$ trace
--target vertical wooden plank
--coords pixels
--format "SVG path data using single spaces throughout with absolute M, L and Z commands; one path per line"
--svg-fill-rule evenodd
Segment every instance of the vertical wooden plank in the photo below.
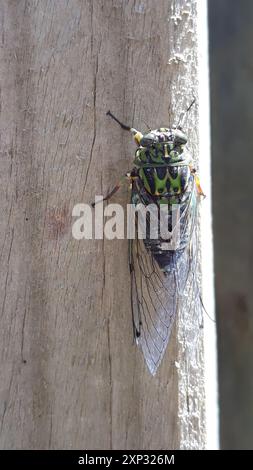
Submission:
M 191 350 L 184 347 L 197 325 L 189 329 L 190 321 L 185 312 L 179 317 L 179 354 L 175 330 L 162 364 L 156 376 L 152 378 L 146 369 L 142 356 L 133 344 L 131 327 L 130 296 L 126 240 L 74 240 L 71 233 L 71 214 L 73 206 L 80 202 L 91 203 L 95 194 L 104 194 L 131 165 L 134 146 L 123 133 L 104 115 L 109 107 L 121 118 L 137 127 L 144 127 L 144 119 L 152 128 L 168 122 L 168 118 L 177 118 L 188 102 L 189 90 L 197 93 L 196 77 L 197 63 L 195 18 L 197 2 L 153 0 L 58 0 L 13 0 L 0 3 L 1 23 L 1 205 L 2 259 L 1 282 L 2 317 L 1 324 L 1 448 L 92 448 L 157 449 L 202 447 L 204 436 L 203 420 L 202 359 L 201 344 L 193 364 Z M 197 149 L 196 110 L 187 125 L 194 130 L 190 136 L 192 148 Z M 128 199 L 128 189 L 123 189 L 114 200 L 125 205 Z M 185 53 L 186 66 L 178 59 L 177 54 Z

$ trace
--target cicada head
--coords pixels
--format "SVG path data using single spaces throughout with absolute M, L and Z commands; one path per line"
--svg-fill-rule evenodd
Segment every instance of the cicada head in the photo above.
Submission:
M 142 135 L 139 141 L 139 145 L 142 147 L 154 147 L 160 144 L 168 144 L 170 149 L 187 144 L 187 138 L 181 128 L 171 128 L 161 128 L 154 130 L 149 131 L 147 134 Z

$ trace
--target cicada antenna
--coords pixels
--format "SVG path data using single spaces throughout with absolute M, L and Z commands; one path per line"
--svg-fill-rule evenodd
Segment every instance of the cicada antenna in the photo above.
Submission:
M 173 126 L 172 125 L 172 100 L 170 99 L 168 107 L 168 113 L 169 123 L 169 127 Z M 170 80 L 170 83 L 169 84 L 171 89 L 172 80 Z
M 190 111 L 192 107 L 195 103 L 196 102 L 196 98 L 194 97 L 192 101 L 184 113 L 182 113 L 179 119 L 179 121 L 176 127 L 178 128 L 183 126 L 182 125 L 188 112 Z
M 131 130 L 131 127 L 124 124 L 120 121 L 112 114 L 110 110 L 108 110 L 106 114 L 107 115 L 109 116 L 114 120 L 120 125 L 122 129 L 129 131 Z
M 147 124 L 145 120 L 143 120 L 144 123 L 148 129 L 149 132 L 152 130 L 150 126 Z
M 118 123 L 121 127 L 123 129 L 131 132 L 137 145 L 140 145 L 141 138 L 143 137 L 143 134 L 139 131 L 132 127 L 128 126 L 124 124 L 120 121 L 108 110 L 106 114 L 107 115 L 109 116 Z

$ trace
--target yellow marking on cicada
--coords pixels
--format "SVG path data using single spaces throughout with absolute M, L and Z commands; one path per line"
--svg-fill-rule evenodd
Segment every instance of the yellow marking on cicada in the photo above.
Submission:
M 195 167 L 194 169 L 192 165 L 189 165 L 189 167 L 192 175 L 193 173 L 194 177 L 194 178 L 198 194 L 204 197 L 205 198 L 206 196 L 202 189 L 200 182 L 200 179 L 196 172 Z
M 130 131 L 133 135 L 135 141 L 137 145 L 140 145 L 140 142 L 143 136 L 143 134 L 139 131 L 133 128 L 131 128 Z
M 198 175 L 195 174 L 194 176 L 195 180 L 195 183 L 197 188 L 198 194 L 204 197 L 206 197 L 206 195 L 204 193 L 200 184 L 200 180 Z
M 164 151 L 165 153 L 164 154 L 165 158 L 169 158 L 168 147 L 168 146 L 166 143 L 164 146 Z

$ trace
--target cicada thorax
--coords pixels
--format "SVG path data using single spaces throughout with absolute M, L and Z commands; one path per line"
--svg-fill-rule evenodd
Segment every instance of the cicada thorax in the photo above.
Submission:
M 152 195 L 157 197 L 161 196 L 171 198 L 176 195 L 183 194 L 187 188 L 191 174 L 189 166 L 190 160 L 184 147 L 187 141 L 186 137 L 180 129 L 174 129 L 161 128 L 151 131 L 142 137 L 138 148 L 136 152 L 134 163 L 139 169 L 139 176 L 143 183 L 146 190 Z
M 139 171 L 139 175 L 144 185 L 146 190 L 153 196 L 173 198 L 173 196 L 180 195 L 184 193 L 188 185 L 190 176 L 190 171 L 189 166 L 165 166 L 153 167 L 141 167 Z

